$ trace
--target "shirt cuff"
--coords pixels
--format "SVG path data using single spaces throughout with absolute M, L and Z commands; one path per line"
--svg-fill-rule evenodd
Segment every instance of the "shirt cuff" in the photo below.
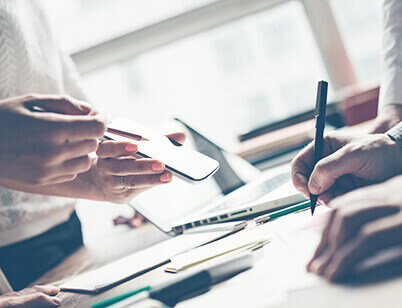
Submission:
M 400 145 L 402 146 L 402 122 L 400 122 L 400 123 L 392 128 L 388 131 L 387 130 L 387 135 L 389 136 Z

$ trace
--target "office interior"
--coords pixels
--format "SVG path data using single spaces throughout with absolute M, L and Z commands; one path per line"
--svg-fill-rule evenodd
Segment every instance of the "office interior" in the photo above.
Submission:
M 375 116 L 380 77 L 381 19 L 380 1 L 374 0 L 253 0 L 249 1 L 233 0 L 222 1 L 200 0 L 182 1 L 79 0 L 69 1 L 44 1 L 51 20 L 64 50 L 70 54 L 82 76 L 85 89 L 95 106 L 111 119 L 127 115 L 144 125 L 163 125 L 175 117 L 182 118 L 229 152 L 238 153 L 248 149 L 248 143 L 242 145 L 242 136 L 256 137 L 264 134 L 264 128 L 295 116 L 303 116 L 295 122 L 312 119 L 318 80 L 329 80 L 328 103 L 334 103 L 332 124 L 336 127 L 363 122 Z M 81 214 L 86 243 L 94 241 L 110 232 L 116 232 L 110 217 L 130 214 L 132 210 L 124 206 L 98 206 L 97 212 L 90 215 Z M 263 153 L 249 158 L 257 167 L 264 169 L 290 159 L 291 155 L 283 158 L 279 155 L 265 158 Z M 353 108 L 357 101 L 372 106 L 365 117 L 359 118 Z M 339 111 L 349 105 L 350 113 Z M 88 206 L 79 207 L 79 211 L 88 211 Z M 96 228 L 101 220 L 103 229 Z M 295 145 L 293 153 L 301 148 Z
M 171 130 L 173 118 L 181 118 L 228 152 L 238 155 L 263 172 L 290 162 L 294 156 L 314 138 L 314 113 L 318 80 L 329 81 L 326 131 L 337 129 L 359 129 L 370 124 L 377 114 L 381 67 L 381 0 L 120 0 L 45 0 L 44 4 L 63 50 L 70 55 L 82 77 L 84 88 L 94 106 L 110 119 L 125 117 L 150 127 Z M 80 200 L 76 209 L 82 224 L 85 245 L 88 251 L 83 253 L 81 271 L 85 268 L 85 258 L 92 253 L 113 256 L 100 265 L 125 257 L 128 250 L 119 248 L 119 244 L 131 247 L 128 251 L 134 253 L 171 238 L 149 223 L 136 230 L 125 224 L 115 225 L 116 217 L 131 217 L 134 211 L 130 206 Z M 285 306 L 282 296 L 278 295 L 261 307 L 298 307 L 297 301 Z M 99 242 L 114 242 L 113 251 L 101 252 Z M 313 291 L 297 298 L 307 307 Z M 360 306 L 363 302 L 352 297 L 345 307 Z M 352 289 L 343 286 L 335 295 L 351 294 Z M 194 308 L 201 306 L 209 301 L 194 302 Z M 375 290 L 375 285 L 364 291 L 366 295 Z M 261 287 L 259 295 L 269 292 Z M 237 285 L 232 292 L 242 292 Z M 391 294 L 396 288 L 390 287 Z M 189 301 L 186 306 L 193 307 Z

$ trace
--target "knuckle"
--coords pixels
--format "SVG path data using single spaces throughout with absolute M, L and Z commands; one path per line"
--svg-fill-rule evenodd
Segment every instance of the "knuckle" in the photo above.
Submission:
M 325 169 L 327 169 L 325 164 L 321 161 L 317 163 L 315 167 L 316 173 L 322 175 L 320 174 L 325 174 L 327 170 Z
M 143 163 L 139 162 L 133 162 L 135 163 L 136 163 L 136 168 L 137 172 L 140 173 L 144 173 L 147 169 L 147 165 Z
M 132 187 L 132 188 L 137 186 L 136 182 L 136 178 L 134 177 L 130 177 L 127 182 L 128 182 L 129 186 Z
M 99 118 L 96 118 L 91 121 L 92 128 L 94 132 L 97 136 L 101 136 L 105 133 L 106 129 L 106 126 L 104 122 Z
M 89 152 L 91 153 L 97 151 L 98 147 L 98 142 L 95 140 L 89 140 L 87 145 L 88 149 Z
M 86 171 L 87 171 L 91 168 L 92 162 L 89 156 L 84 156 L 86 157 L 82 158 L 82 168 Z
M 43 301 L 46 299 L 46 295 L 45 294 L 41 292 L 37 292 L 36 294 L 35 292 L 33 296 L 36 300 Z

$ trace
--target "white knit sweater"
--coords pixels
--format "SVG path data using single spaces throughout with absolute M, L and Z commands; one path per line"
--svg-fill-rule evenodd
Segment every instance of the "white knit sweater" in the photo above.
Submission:
M 50 28 L 43 8 L 39 0 L 0 0 L 0 99 L 30 93 L 53 94 L 68 94 L 78 99 L 85 100 L 85 95 L 79 86 L 79 77 L 71 60 L 60 52 L 57 41 Z M 64 198 L 49 197 L 13 191 L 0 187 L 0 247 L 38 235 L 67 220 L 74 208 L 75 200 Z

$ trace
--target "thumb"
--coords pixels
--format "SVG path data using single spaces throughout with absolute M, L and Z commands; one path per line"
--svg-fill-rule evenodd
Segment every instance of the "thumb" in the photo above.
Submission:
M 24 104 L 31 110 L 35 110 L 35 107 L 40 107 L 41 111 L 57 113 L 71 115 L 86 115 L 92 112 L 92 108 L 90 104 L 82 101 L 79 101 L 71 97 L 65 96 L 36 96 L 36 95 Z
M 309 179 L 308 184 L 308 188 L 311 194 L 319 195 L 331 188 L 335 181 L 339 178 L 347 174 L 351 174 L 358 170 L 363 162 L 362 158 L 357 156 L 343 148 L 324 158 L 317 163 L 312 172 Z

